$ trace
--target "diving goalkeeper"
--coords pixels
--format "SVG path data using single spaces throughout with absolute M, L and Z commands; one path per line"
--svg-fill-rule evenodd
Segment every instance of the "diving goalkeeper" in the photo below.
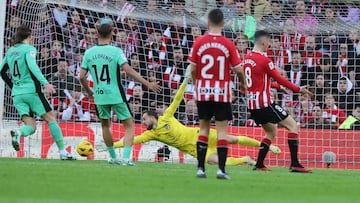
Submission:
M 180 123 L 174 116 L 174 114 L 180 103 L 183 98 L 184 93 L 191 76 L 187 73 L 183 82 L 177 92 L 174 99 L 161 117 L 154 111 L 145 111 L 142 116 L 142 123 L 146 126 L 147 130 L 140 135 L 134 137 L 134 141 L 133 144 L 138 144 L 147 142 L 153 140 L 159 141 L 176 148 L 185 153 L 197 158 L 196 142 L 197 142 L 199 131 L 199 127 L 188 127 Z M 215 129 L 210 129 L 207 154 L 205 159 L 208 164 L 218 164 L 217 148 L 217 134 Z M 239 136 L 227 135 L 227 141 L 231 144 L 239 144 L 243 146 L 249 146 L 260 147 L 261 143 L 257 140 L 244 136 Z M 248 156 L 242 157 L 228 157 L 225 165 L 238 165 L 246 163 L 252 165 L 256 163 Z M 124 141 L 122 139 L 114 143 L 114 148 L 120 148 L 124 147 Z M 276 154 L 280 154 L 281 150 L 276 146 L 271 145 L 269 150 Z M 99 152 L 107 149 L 103 149 L 102 145 L 97 145 L 96 147 Z

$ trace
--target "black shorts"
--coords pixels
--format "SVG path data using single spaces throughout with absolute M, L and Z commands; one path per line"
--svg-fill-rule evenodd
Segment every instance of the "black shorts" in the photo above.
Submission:
M 253 120 L 258 124 L 274 123 L 278 123 L 288 117 L 288 114 L 282 107 L 277 104 L 273 103 L 271 106 L 260 109 L 258 109 L 250 110 L 251 115 Z
M 199 119 L 207 120 L 211 120 L 212 117 L 215 116 L 215 121 L 233 120 L 232 119 L 233 117 L 232 112 L 231 103 L 227 103 L 210 101 L 197 101 L 197 104 Z

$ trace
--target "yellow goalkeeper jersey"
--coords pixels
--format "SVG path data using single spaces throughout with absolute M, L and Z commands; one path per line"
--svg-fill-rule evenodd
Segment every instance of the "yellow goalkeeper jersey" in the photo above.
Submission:
M 199 128 L 197 127 L 188 127 L 180 123 L 174 116 L 174 114 L 180 104 L 184 94 L 187 83 L 185 80 L 181 85 L 177 92 L 173 101 L 167 109 L 163 115 L 158 118 L 158 124 L 157 129 L 147 130 L 140 135 L 134 137 L 134 144 L 144 143 L 152 140 L 156 140 L 172 146 L 187 154 L 197 158 L 196 146 L 197 138 L 198 140 Z M 209 138 L 209 148 L 216 145 L 216 131 L 211 128 Z

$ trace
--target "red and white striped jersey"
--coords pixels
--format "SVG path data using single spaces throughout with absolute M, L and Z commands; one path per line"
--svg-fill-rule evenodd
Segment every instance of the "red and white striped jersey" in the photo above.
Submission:
M 270 106 L 273 102 L 270 96 L 270 92 L 271 84 L 270 78 L 272 78 L 282 85 L 290 89 L 294 92 L 299 92 L 300 88 L 284 78 L 280 74 L 276 69 L 274 64 L 271 59 L 268 58 L 265 53 L 253 51 L 245 56 L 242 64 L 244 71 L 245 75 L 245 79 L 247 87 L 247 91 L 248 109 L 261 109 Z
M 241 62 L 238 52 L 233 42 L 221 35 L 213 34 L 210 33 L 197 38 L 189 54 L 188 61 L 196 66 L 196 78 L 195 97 L 197 101 L 211 101 L 229 103 L 231 102 L 231 77 L 230 75 L 232 67 L 238 67 Z

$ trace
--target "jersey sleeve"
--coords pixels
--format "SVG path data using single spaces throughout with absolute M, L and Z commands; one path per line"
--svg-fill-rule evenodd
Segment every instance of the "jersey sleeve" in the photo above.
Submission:
M 188 59 L 187 59 L 189 63 L 196 65 L 197 65 L 197 54 L 198 44 L 197 42 L 199 41 L 195 41 L 192 47 L 188 56 Z
M 86 50 L 82 61 L 81 68 L 88 71 L 89 70 L 88 63 L 88 58 L 87 60 L 88 56 L 88 52 Z
M 118 62 L 117 62 L 120 67 L 125 64 L 128 63 L 127 59 L 125 55 L 121 49 L 119 49 L 119 55 Z
M 5 56 L 0 67 L 0 75 L 1 77 L 4 81 L 6 85 L 10 88 L 12 88 L 13 84 L 11 78 L 8 77 L 7 71 L 9 70 L 9 66 L 8 64 L 6 54 Z
M 266 72 L 275 80 L 281 85 L 285 86 L 286 87 L 294 92 L 298 92 L 300 91 L 300 87 L 296 86 L 292 83 L 280 75 L 280 73 L 276 70 L 275 66 L 271 60 L 270 59 L 265 62 L 266 64 Z
M 41 72 L 39 67 L 36 62 L 36 58 L 37 52 L 35 48 L 36 47 L 32 47 L 26 54 L 25 59 L 26 57 L 26 61 L 31 72 L 39 82 L 43 85 L 48 84 L 48 82 Z
M 240 66 L 241 62 L 240 56 L 235 46 L 231 41 L 230 44 L 229 48 L 230 54 L 230 61 L 231 67 L 235 68 Z
M 155 140 L 155 136 L 154 132 L 148 130 L 139 135 L 135 136 L 134 135 L 134 139 L 133 144 L 138 144 L 147 142 L 153 140 Z M 119 140 L 120 141 L 114 143 L 114 147 L 116 148 L 120 148 L 124 147 L 124 140 L 123 139 Z
M 165 118 L 166 117 L 170 117 L 173 116 L 175 112 L 179 106 L 183 98 L 184 94 L 188 81 L 188 80 L 185 79 L 178 90 L 172 102 L 169 107 L 168 107 L 164 113 Z

